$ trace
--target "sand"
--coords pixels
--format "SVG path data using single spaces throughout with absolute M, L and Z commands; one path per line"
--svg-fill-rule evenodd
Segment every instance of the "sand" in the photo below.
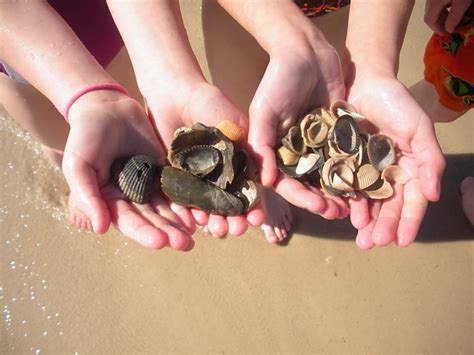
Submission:
M 0 344 L 0 353 L 83 353 L 192 352 L 221 353 L 225 352 L 418 353 L 474 353 L 473 275 L 474 235 L 460 209 L 460 197 L 457 191 L 462 176 L 474 173 L 474 116 L 472 112 L 456 122 L 438 126 L 437 130 L 448 164 L 443 183 L 441 201 L 430 206 L 416 243 L 404 250 L 391 246 L 363 252 L 354 245 L 355 232 L 348 221 L 329 221 L 297 211 L 293 237 L 286 246 L 268 245 L 257 228 L 240 237 L 229 237 L 219 240 L 200 232 L 195 235 L 196 246 L 191 253 L 180 253 L 169 250 L 156 251 L 144 249 L 114 230 L 101 237 L 76 231 L 68 226 L 65 204 L 67 189 L 59 171 L 51 167 L 41 155 L 38 145 L 14 124 L 5 111 L 0 111 L 0 235 L 0 304 L 3 314 Z M 423 2 L 417 2 L 402 54 L 400 78 L 409 86 L 421 78 L 423 48 L 430 33 L 421 23 Z M 194 48 L 206 72 L 207 62 L 202 37 L 199 2 L 192 2 L 184 13 Z M 110 69 L 122 82 L 135 90 L 127 56 L 123 52 Z

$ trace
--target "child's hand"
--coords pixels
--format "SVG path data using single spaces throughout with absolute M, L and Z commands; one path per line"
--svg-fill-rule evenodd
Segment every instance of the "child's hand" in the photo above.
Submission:
M 360 228 L 356 240 L 357 245 L 363 249 L 371 249 L 374 245 L 383 246 L 393 241 L 400 247 L 405 247 L 412 243 L 416 237 L 427 207 L 428 201 L 435 201 L 439 199 L 441 177 L 446 164 L 435 136 L 433 125 L 430 119 L 412 97 L 404 86 L 395 77 L 367 76 L 360 74 L 349 88 L 349 94 L 348 99 L 360 113 L 364 115 L 384 133 L 392 138 L 401 152 L 397 164 L 403 168 L 408 176 L 408 181 L 404 185 L 394 184 L 394 194 L 391 198 L 381 201 L 369 201 L 371 222 L 365 227 Z M 357 229 L 355 221 L 368 216 L 351 209 L 351 219 Z
M 247 117 L 228 100 L 218 88 L 203 81 L 191 82 L 183 80 L 179 86 L 161 88 L 157 84 L 154 91 L 150 90 L 147 96 L 147 102 L 151 111 L 154 123 L 166 147 L 170 146 L 175 130 L 184 125 L 190 126 L 194 123 L 200 122 L 209 126 L 215 126 L 223 120 L 235 121 L 247 131 L 248 123 Z M 258 226 L 263 223 L 264 214 L 259 204 L 244 216 L 225 216 L 210 214 L 198 209 L 190 209 L 197 223 L 207 227 L 213 236 L 221 237 L 229 233 L 236 236 L 244 234 L 249 225 Z
M 275 184 L 276 190 L 281 196 L 294 205 L 329 219 L 342 218 L 348 214 L 348 208 L 341 198 L 327 197 L 319 190 L 315 188 L 309 188 L 296 180 L 285 176 L 277 179 L 279 174 L 277 169 L 274 148 L 276 142 L 300 116 L 317 107 L 327 105 L 334 100 L 344 98 L 345 91 L 341 66 L 336 50 L 315 29 L 314 36 L 310 41 L 290 42 L 287 47 L 283 42 L 281 47 L 274 49 L 270 54 L 270 61 L 262 80 L 257 90 L 250 107 L 250 121 L 249 142 L 260 160 L 261 178 L 263 185 L 268 186 Z
M 427 0 L 426 3 L 424 20 L 429 27 L 435 32 L 441 35 L 452 33 L 459 24 L 468 9 L 472 6 L 473 2 L 472 0 Z
M 64 174 L 71 190 L 69 202 L 72 223 L 80 228 L 91 229 L 100 234 L 105 233 L 111 220 L 119 230 L 146 247 L 159 249 L 166 246 L 181 250 L 188 250 L 192 245 L 191 235 L 195 227 L 193 218 L 187 209 L 176 206 L 171 206 L 161 197 L 156 195 L 149 204 L 140 205 L 127 201 L 113 183 L 110 183 L 110 166 L 115 159 L 138 154 L 145 154 L 155 157 L 162 165 L 164 161 L 164 154 L 149 121 L 140 105 L 134 100 L 120 93 L 109 91 L 98 91 L 88 93 L 76 101 L 70 110 L 69 119 L 71 127 L 64 154 L 63 165 Z

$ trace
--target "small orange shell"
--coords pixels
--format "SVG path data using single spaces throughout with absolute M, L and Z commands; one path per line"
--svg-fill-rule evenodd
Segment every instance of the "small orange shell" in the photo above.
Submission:
M 238 142 L 244 139 L 245 135 L 245 133 L 242 127 L 236 123 L 232 121 L 226 120 L 219 122 L 219 124 L 215 127 L 220 130 L 222 134 L 224 134 L 227 138 L 233 142 Z

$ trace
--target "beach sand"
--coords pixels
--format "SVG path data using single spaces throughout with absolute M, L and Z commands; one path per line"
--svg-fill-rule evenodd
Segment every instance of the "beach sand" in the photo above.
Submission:
M 68 226 L 66 207 L 67 188 L 61 174 L 43 158 L 38 145 L 2 110 L 0 114 L 0 305 L 3 315 L 1 328 L 0 353 L 75 353 L 200 352 L 221 353 L 225 352 L 420 353 L 474 353 L 473 333 L 474 234 L 462 212 L 458 187 L 463 176 L 474 173 L 474 112 L 455 122 L 437 126 L 437 132 L 448 162 L 443 182 L 441 202 L 430 206 L 416 243 L 404 250 L 392 245 L 365 252 L 354 246 L 355 231 L 348 221 L 328 221 L 297 210 L 292 238 L 285 246 L 267 245 L 259 229 L 250 230 L 246 235 L 218 240 L 199 231 L 195 236 L 196 247 L 189 254 L 168 250 L 156 251 L 144 249 L 114 230 L 101 237 L 88 233 L 79 232 Z M 409 86 L 422 78 L 422 50 L 431 33 L 422 23 L 422 1 L 416 3 L 402 54 L 400 77 Z M 210 78 L 205 50 L 198 2 L 186 2 L 185 19 L 194 48 L 206 73 Z M 122 53 L 110 70 L 122 83 L 137 93 L 126 54 Z

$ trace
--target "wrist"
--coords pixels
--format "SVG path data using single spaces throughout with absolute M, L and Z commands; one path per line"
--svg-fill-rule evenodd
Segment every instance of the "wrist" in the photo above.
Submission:
M 72 104 L 68 112 L 69 122 L 72 127 L 76 122 L 75 117 L 84 114 L 92 109 L 98 108 L 102 108 L 106 105 L 111 103 L 116 102 L 127 100 L 133 100 L 126 93 L 118 90 L 105 89 L 95 90 L 89 91 L 85 93 L 76 99 Z

